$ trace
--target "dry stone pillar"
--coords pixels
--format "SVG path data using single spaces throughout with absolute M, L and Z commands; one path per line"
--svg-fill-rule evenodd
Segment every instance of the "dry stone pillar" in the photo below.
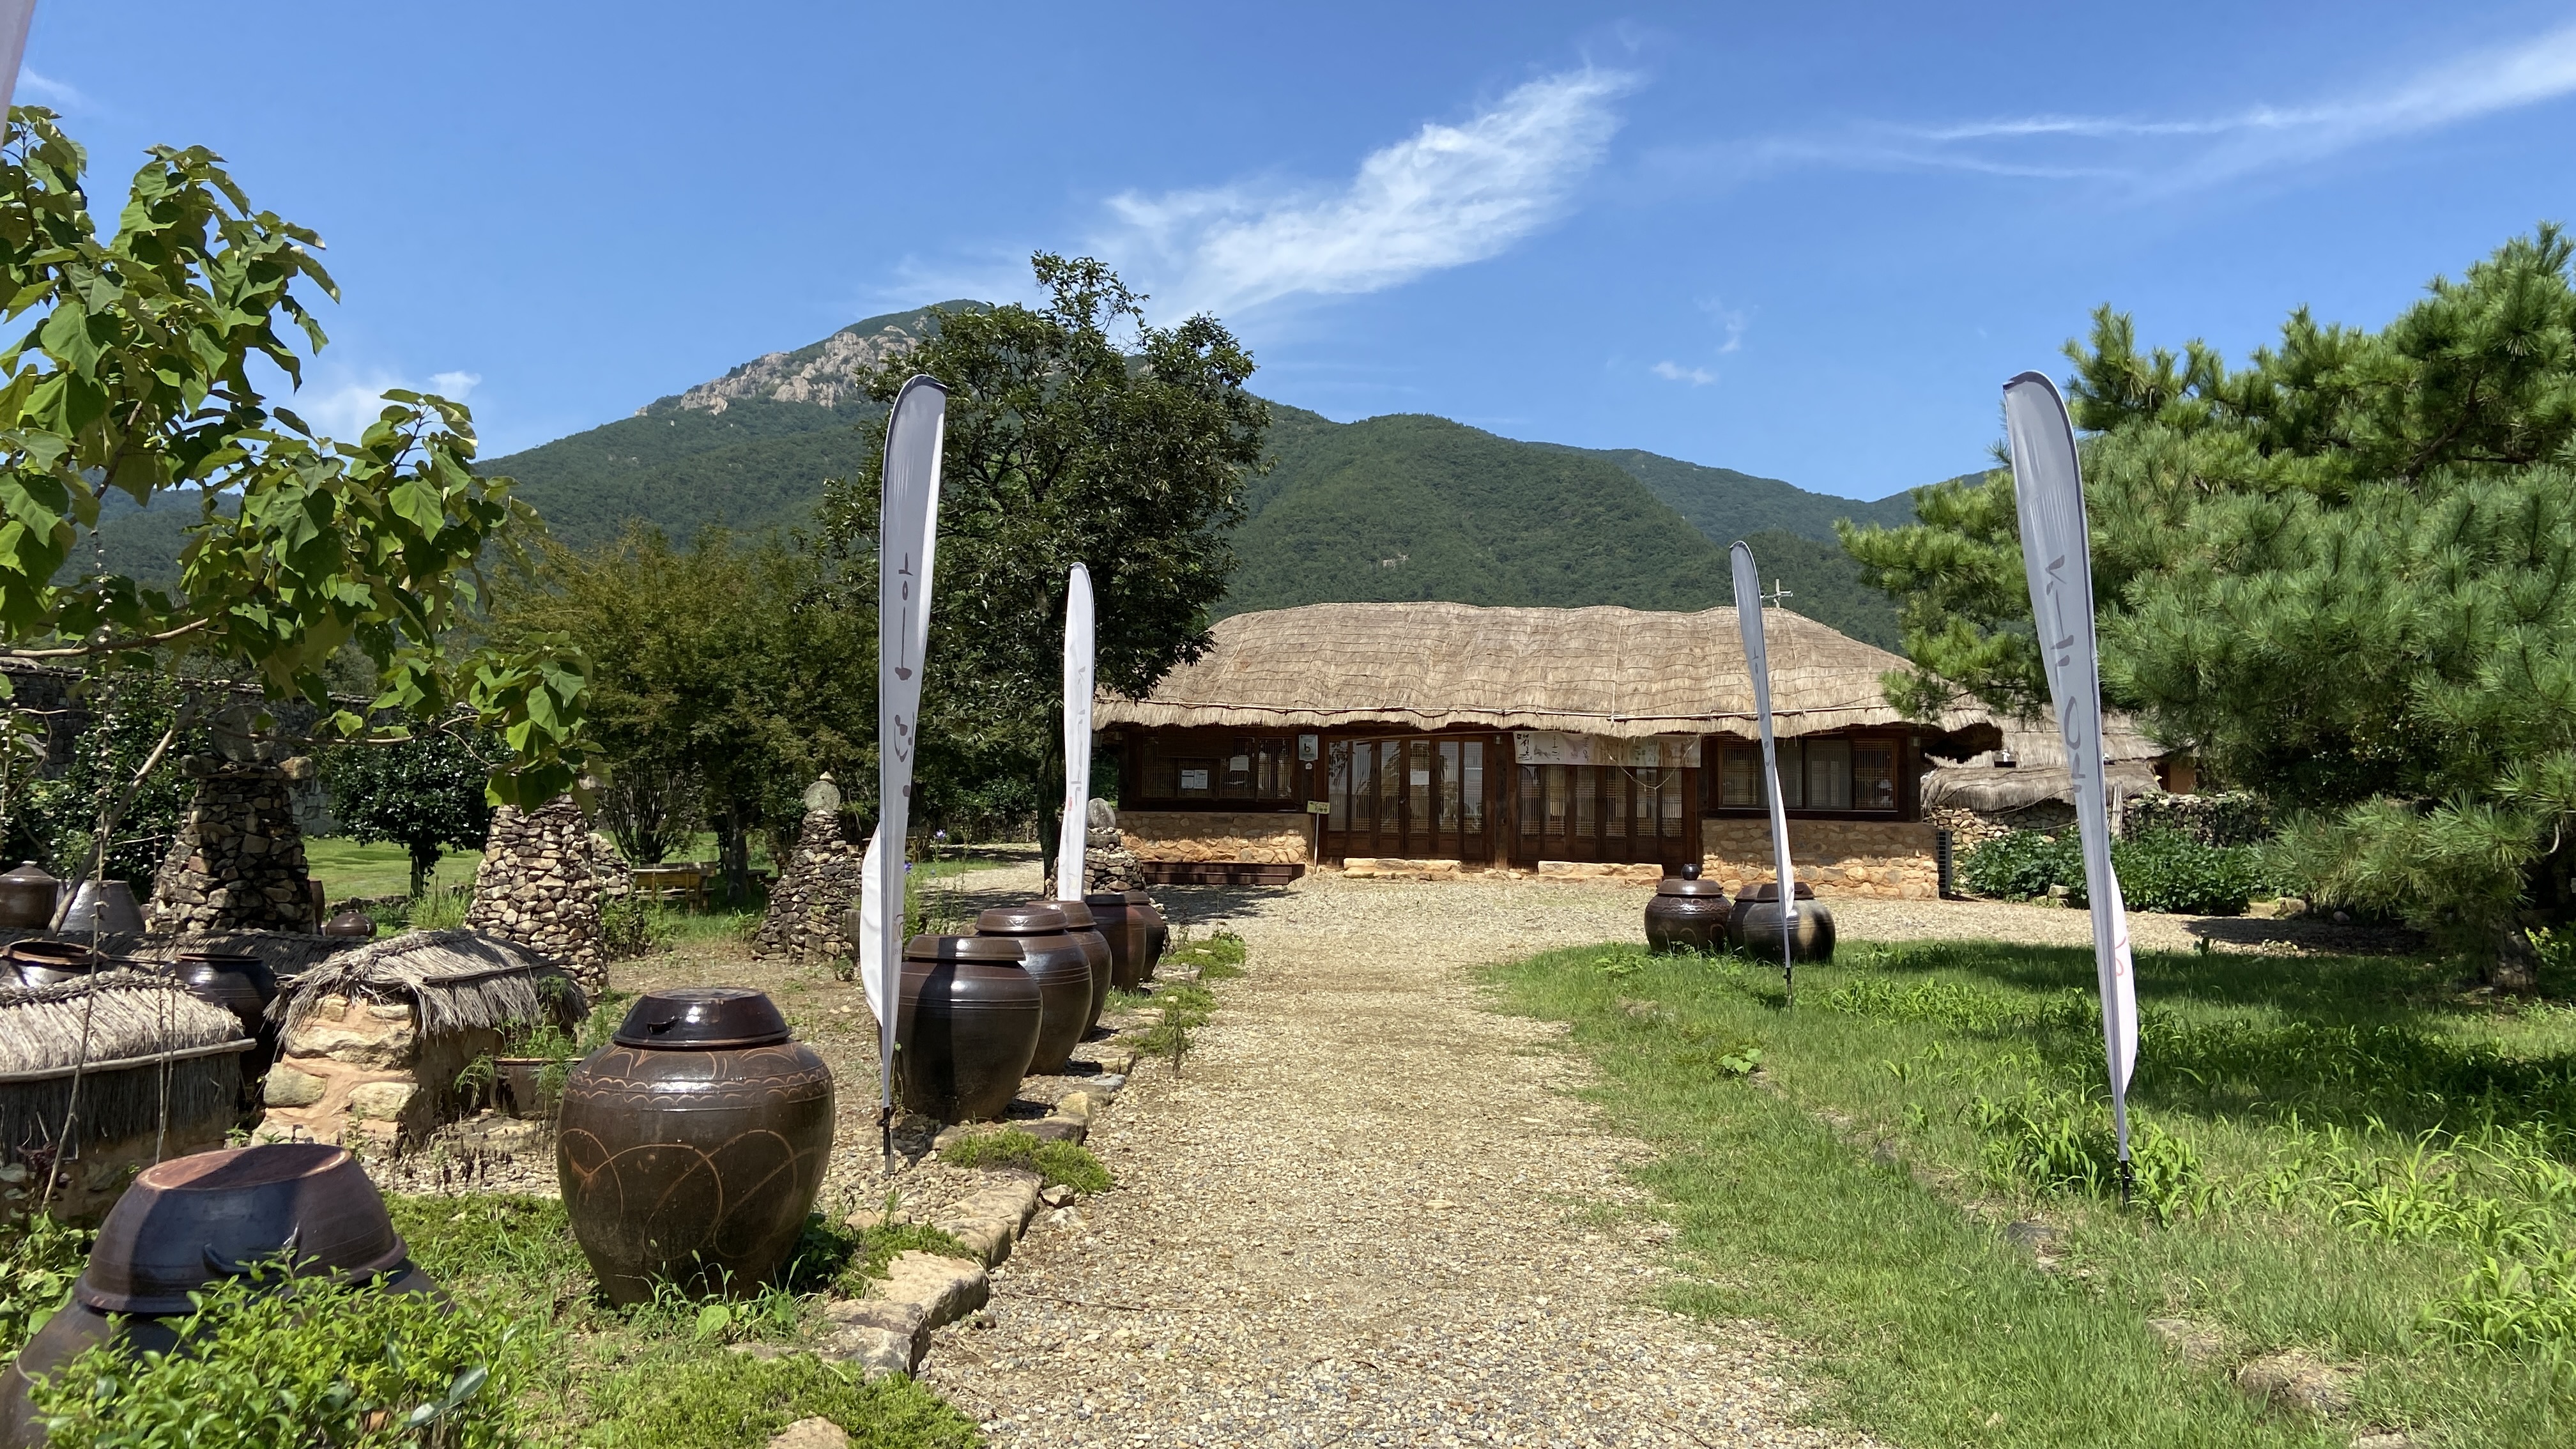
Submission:
M 157 933 L 253 930 L 308 932 L 316 929 L 311 883 L 289 783 L 312 773 L 309 757 L 276 762 L 228 759 L 210 754 L 183 757 L 182 771 L 196 780 L 195 796 L 154 879 L 146 914 L 147 929 Z
M 594 996 L 606 986 L 606 953 L 601 929 L 599 887 L 592 868 L 589 822 L 569 793 L 532 812 L 501 805 L 494 813 L 465 924 L 522 946 L 562 967 Z
M 803 961 L 855 954 L 855 948 L 842 933 L 840 914 L 859 902 L 861 885 L 860 852 L 843 840 L 837 819 L 843 796 L 827 772 L 804 795 L 805 811 L 794 853 L 774 884 L 761 930 L 754 942 L 754 954 Z

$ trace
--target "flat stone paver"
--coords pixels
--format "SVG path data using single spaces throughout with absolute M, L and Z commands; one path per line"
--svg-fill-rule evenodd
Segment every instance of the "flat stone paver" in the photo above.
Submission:
M 1517 953 L 1637 934 L 1643 891 L 1539 884 L 1357 882 L 1320 878 L 1280 891 L 1157 891 L 1177 917 L 1220 915 L 1251 944 L 1251 975 L 1221 985 L 1224 1005 L 1175 1081 L 1161 1062 L 1145 1063 L 1091 1140 L 1122 1186 L 1035 1226 L 994 1280 L 989 1325 L 942 1329 L 924 1377 L 982 1422 L 995 1445 L 1820 1445 L 1848 1440 L 1799 1426 L 1790 1354 L 1753 1324 L 1709 1325 L 1644 1308 L 1662 1271 L 1658 1224 L 1622 1171 L 1650 1155 L 1567 1095 L 1582 1070 L 1550 1025 L 1489 1011 L 1468 968 Z

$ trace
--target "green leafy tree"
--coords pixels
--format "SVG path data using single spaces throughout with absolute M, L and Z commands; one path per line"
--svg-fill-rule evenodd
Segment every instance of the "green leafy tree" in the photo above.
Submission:
M 1146 323 L 1142 303 L 1102 262 L 1038 253 L 1032 261 L 1043 304 L 938 312 L 934 331 L 863 378 L 872 398 L 889 403 L 907 378 L 924 372 L 950 387 L 920 765 L 927 817 L 979 781 L 1010 775 L 1033 783 L 1043 841 L 1052 841 L 1061 788 L 1061 655 L 1066 573 L 1079 560 L 1092 572 L 1097 616 L 1096 678 L 1105 689 L 1138 694 L 1207 647 L 1206 625 L 1234 563 L 1226 536 L 1242 515 L 1242 482 L 1260 466 L 1269 405 L 1243 389 L 1255 363 L 1221 322 L 1202 314 L 1165 328 Z M 872 568 L 885 424 L 873 424 L 866 470 L 829 490 L 821 514 L 828 543 Z
M 770 821 L 798 819 L 800 793 L 824 770 L 853 785 L 872 780 L 875 661 L 872 577 L 855 589 L 831 560 L 776 536 L 742 543 L 721 529 L 707 529 L 687 548 L 676 547 L 658 530 L 639 524 L 610 546 L 584 553 L 549 543 L 539 569 L 496 590 L 492 635 L 502 643 L 562 636 L 581 639 L 589 660 L 588 723 L 617 791 L 619 778 L 697 781 L 737 895 L 746 884 L 749 840 Z M 622 840 L 640 858 L 653 852 L 644 842 Z
M 336 746 L 323 761 L 335 819 L 360 842 L 390 842 L 405 846 L 411 869 L 410 894 L 416 899 L 424 893 L 444 849 L 479 849 L 487 838 L 492 810 L 485 787 L 493 758 L 500 753 L 494 742 L 476 739 L 461 728 L 423 731 L 400 740 L 353 742 Z
M 2159 740 L 2197 752 L 2214 774 L 2298 811 L 2282 855 L 2325 900 L 2396 909 L 2481 954 L 2495 984 L 2528 988 L 2535 962 L 2526 927 L 2576 916 L 2576 457 L 2576 300 L 2568 238 L 2546 226 L 2444 281 L 2380 332 L 2317 324 L 2304 310 L 2239 370 L 2204 345 L 2140 354 L 2129 319 L 2101 309 L 2067 392 L 2084 446 L 2107 696 L 2142 714 Z M 1921 492 L 1915 528 L 1843 530 L 1872 581 L 1900 597 L 1914 672 L 1890 679 L 1890 697 L 1919 712 L 1964 693 L 2013 709 L 2045 698 L 2028 616 L 2008 473 Z
M 462 708 L 508 746 L 487 783 L 497 799 L 541 801 L 571 786 L 578 772 L 581 670 L 566 640 L 524 638 L 514 650 L 447 651 L 441 644 L 476 606 L 479 559 L 537 527 L 507 479 L 476 476 L 470 413 L 447 399 L 399 391 L 353 443 L 328 440 L 262 396 L 252 374 L 264 364 L 298 381 L 303 357 L 281 326 L 318 351 L 326 339 L 306 303 L 313 292 L 336 298 L 313 232 L 253 207 L 208 150 L 155 147 L 134 177 L 111 238 L 101 239 L 82 182 L 87 157 L 42 108 L 14 108 L 0 158 L 0 257 L 9 317 L 33 320 L 0 354 L 0 650 L 17 659 L 155 662 L 176 670 L 198 656 L 248 673 L 271 698 L 301 697 L 323 711 L 325 731 L 347 737 L 367 731 L 368 716 L 331 705 L 325 684 L 333 653 L 349 643 L 366 659 L 377 710 L 425 723 Z M 130 577 L 76 568 L 77 544 L 112 491 L 140 504 L 192 490 L 200 512 L 178 556 L 176 590 L 145 589 Z

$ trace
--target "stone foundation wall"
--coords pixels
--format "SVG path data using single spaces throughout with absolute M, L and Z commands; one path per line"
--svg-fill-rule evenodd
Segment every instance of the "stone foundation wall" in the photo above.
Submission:
M 476 1057 L 498 1053 L 503 1035 L 494 1029 L 470 1029 L 422 1039 L 411 1003 L 329 995 L 283 1038 L 279 1058 L 263 1083 L 266 1111 L 258 1135 L 264 1140 L 314 1140 L 335 1143 L 424 1138 L 439 1125 L 442 1111 L 458 1099 L 454 1080 Z
M 1312 816 L 1302 814 L 1147 811 L 1121 810 L 1117 818 L 1125 848 L 1144 862 L 1237 862 L 1257 864 L 1309 864 L 1314 860 Z
M 162 1161 L 222 1147 L 233 1120 L 231 1112 L 194 1122 L 171 1121 L 165 1142 L 157 1126 L 114 1141 L 82 1140 L 79 1158 L 62 1163 L 47 1214 L 65 1221 L 93 1226 L 104 1217 L 140 1170 L 154 1164 L 156 1148 Z M 22 1219 L 45 1186 L 46 1170 L 27 1161 L 0 1163 L 0 1224 Z
M 1947 829 L 1953 833 L 1955 856 L 1961 858 L 1977 846 L 2011 833 L 2012 827 L 1969 809 L 1953 807 L 1926 811 L 1927 822 L 1937 829 Z
M 156 875 L 145 913 L 148 930 L 158 933 L 258 930 L 310 932 L 318 926 L 292 784 L 313 774 L 309 758 L 276 763 L 227 760 L 213 754 L 185 756 L 181 769 L 197 781 L 193 800 Z
M 1788 824 L 1794 872 L 1821 897 L 1844 896 L 1937 900 L 1936 828 L 1931 822 L 1792 820 Z M 1770 879 L 1774 873 L 1769 822 L 1761 818 L 1703 819 L 1704 876 L 1720 881 L 1731 896 L 1747 883 Z
M 600 919 L 600 889 L 592 867 L 591 833 L 585 815 L 568 794 L 530 813 L 505 805 L 495 809 L 465 924 L 524 947 L 569 971 L 586 993 L 596 996 L 606 985 L 606 954 Z

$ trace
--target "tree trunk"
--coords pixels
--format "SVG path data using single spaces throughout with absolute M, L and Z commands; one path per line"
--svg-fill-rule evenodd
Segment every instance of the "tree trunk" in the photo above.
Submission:
M 729 798 L 719 819 L 719 869 L 723 879 L 726 905 L 738 905 L 747 901 L 749 892 L 748 829 L 740 803 Z
M 1052 883 L 1062 865 L 1055 855 L 1062 811 L 1063 749 L 1060 729 L 1052 738 L 1052 742 L 1042 751 L 1036 783 L 1038 841 L 1045 878 Z
M 2499 992 L 2523 996 L 2534 995 L 2538 988 L 2538 953 L 2525 930 L 2518 922 L 2508 920 L 2499 927 L 2493 957 L 2482 966 L 2482 983 Z
M 410 898 L 417 900 L 423 896 L 440 855 L 440 845 L 434 841 L 427 844 L 412 842 L 408 848 L 411 871 L 410 878 Z

